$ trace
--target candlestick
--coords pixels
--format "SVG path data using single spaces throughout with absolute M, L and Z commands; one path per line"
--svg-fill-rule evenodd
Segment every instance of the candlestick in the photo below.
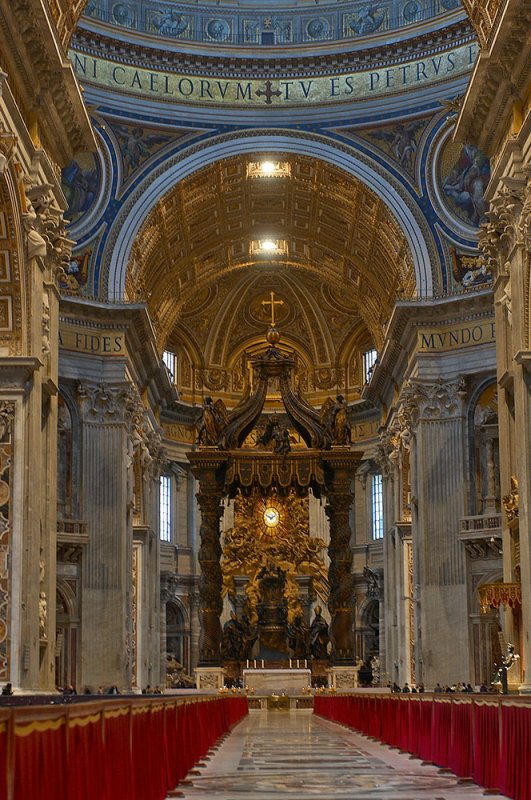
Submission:
M 249 669 L 249 660 L 247 660 L 246 663 L 246 668 Z
M 262 659 L 262 669 L 264 669 L 264 659 Z
M 292 661 L 290 658 L 289 663 L 289 667 L 291 670 L 292 666 Z

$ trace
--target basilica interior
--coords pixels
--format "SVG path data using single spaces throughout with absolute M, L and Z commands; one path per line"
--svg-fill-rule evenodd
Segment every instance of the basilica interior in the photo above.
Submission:
M 325 2 L 138 0 L 0 0 L 0 684 L 23 694 L 112 686 L 133 693 L 154 686 L 213 690 L 242 685 L 246 669 L 305 668 L 310 687 L 491 685 L 509 646 L 519 655 L 507 673 L 509 692 L 531 691 L 530 430 L 531 426 L 529 278 L 531 265 L 531 6 L 528 0 L 401 0 Z

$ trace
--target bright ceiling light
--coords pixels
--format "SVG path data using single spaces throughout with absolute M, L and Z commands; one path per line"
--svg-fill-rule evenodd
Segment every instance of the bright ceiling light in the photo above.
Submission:
M 270 175 L 274 173 L 276 168 L 274 163 L 269 161 L 266 161 L 261 163 L 262 172 L 267 175 Z
M 247 177 L 254 178 L 281 178 L 290 177 L 291 173 L 291 166 L 289 162 L 275 162 L 267 160 L 260 162 L 252 162 L 247 164 Z
M 260 240 L 252 240 L 250 243 L 250 251 L 251 255 L 263 256 L 266 255 L 287 255 L 288 251 L 288 244 L 286 240 L 281 240 L 264 239 Z

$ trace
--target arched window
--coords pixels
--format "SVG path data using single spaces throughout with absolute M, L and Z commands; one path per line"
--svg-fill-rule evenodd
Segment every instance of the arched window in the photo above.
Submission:
M 372 537 L 375 540 L 383 538 L 384 530 L 383 501 L 383 482 L 381 474 L 377 473 L 371 476 L 371 515 Z

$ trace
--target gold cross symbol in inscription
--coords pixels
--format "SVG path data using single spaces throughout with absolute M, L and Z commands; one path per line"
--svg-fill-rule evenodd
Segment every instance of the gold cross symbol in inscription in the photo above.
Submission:
M 264 300 L 262 301 L 262 305 L 264 309 L 268 306 L 271 306 L 271 327 L 275 327 L 275 306 L 282 306 L 285 302 L 281 300 L 275 300 L 275 295 L 272 290 L 270 293 L 270 301 Z
M 264 96 L 265 100 L 265 103 L 269 105 L 272 104 L 272 97 L 274 96 L 281 97 L 282 92 L 278 90 L 272 90 L 272 82 L 266 79 L 265 84 L 266 90 L 259 90 L 255 91 L 255 94 L 260 97 L 260 96 Z

